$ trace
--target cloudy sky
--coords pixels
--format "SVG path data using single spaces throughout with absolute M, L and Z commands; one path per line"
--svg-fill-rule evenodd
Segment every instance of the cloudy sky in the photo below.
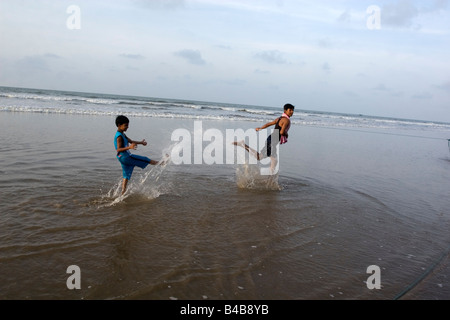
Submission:
M 314 1 L 290 0 L 0 0 L 0 86 L 7 86 L 132 95 L 165 98 L 186 99 L 279 107 L 288 101 L 302 109 L 450 122 L 450 0 L 412 0 L 359 1 L 324 0 Z

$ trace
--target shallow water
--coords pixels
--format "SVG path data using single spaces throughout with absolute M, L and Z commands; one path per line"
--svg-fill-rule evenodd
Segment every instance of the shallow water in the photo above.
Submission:
M 2 132 L 0 183 L 2 213 L 0 217 L 0 298 L 5 299 L 393 299 L 418 278 L 448 249 L 450 169 L 450 156 L 444 132 L 434 131 L 413 132 L 402 130 L 344 130 L 298 126 L 292 127 L 288 145 L 281 146 L 280 171 L 277 176 L 260 176 L 258 165 L 184 165 L 150 166 L 146 170 L 135 169 L 126 196 L 120 197 L 121 170 L 113 148 L 114 118 L 110 116 L 89 116 L 1 112 L 0 117 Z M 177 128 L 193 129 L 193 120 L 132 118 L 127 134 L 134 139 L 146 138 L 150 146 L 139 148 L 136 153 L 159 159 L 174 145 L 169 136 Z M 81 270 L 81 290 L 68 290 L 66 268 L 76 264 Z M 381 290 L 369 290 L 366 284 L 370 264 L 381 268 Z M 204 126 L 221 129 L 254 126 L 247 123 L 204 121 Z M 448 283 L 438 283 L 433 290 L 433 298 L 450 299 Z

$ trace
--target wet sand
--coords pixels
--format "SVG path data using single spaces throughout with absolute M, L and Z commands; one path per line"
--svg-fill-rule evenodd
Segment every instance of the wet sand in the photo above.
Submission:
M 0 243 L 0 299 L 77 299 L 224 300 L 367 299 L 390 300 L 409 289 L 402 299 L 449 299 L 448 255 L 428 276 L 412 287 L 446 251 L 450 242 L 449 230 L 448 191 L 450 187 L 450 155 L 444 135 L 439 132 L 365 129 L 351 130 L 296 126 L 291 127 L 289 143 L 280 147 L 280 171 L 277 177 L 260 177 L 258 165 L 177 165 L 170 163 L 165 167 L 151 167 L 134 171 L 128 195 L 118 201 L 122 170 L 115 157 L 113 142 L 115 130 L 114 117 L 2 112 L 0 116 L 1 138 L 0 200 L 2 204 Z M 141 118 L 132 118 L 127 134 L 134 139 L 146 139 L 150 144 L 134 152 L 158 159 L 174 145 L 171 135 L 174 130 L 184 128 L 193 133 L 194 120 Z M 255 127 L 256 123 L 233 121 L 203 121 L 203 129 L 214 128 L 220 130 Z M 81 290 L 68 290 L 66 269 L 72 265 L 80 266 L 81 273 Z M 367 267 L 378 265 L 381 271 L 381 289 L 369 289 Z

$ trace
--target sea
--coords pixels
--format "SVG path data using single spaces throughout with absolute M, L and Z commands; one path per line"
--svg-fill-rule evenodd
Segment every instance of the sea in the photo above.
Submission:
M 338 300 L 450 300 L 450 192 L 450 123 L 315 111 L 296 105 L 287 143 L 280 146 L 277 171 L 272 174 L 262 173 L 269 163 L 257 163 L 242 148 L 233 146 L 225 139 L 229 130 L 248 132 L 280 116 L 283 106 L 266 106 L 22 88 L 0 87 L 0 203 L 0 300 L 109 300 L 196 301 L 259 300 L 263 301 Z M 115 120 L 116 115 L 125 115 L 131 120 L 127 135 L 134 140 L 146 140 L 149 144 L 131 152 L 159 160 L 165 160 L 165 164 L 135 169 L 125 195 L 121 194 L 122 171 L 114 150 Z M 198 153 L 206 157 L 201 161 L 178 161 L 194 159 Z M 183 149 L 177 133 L 184 133 Z
M 147 117 L 156 118 L 203 120 L 215 120 L 263 122 L 270 121 L 279 116 L 283 106 L 262 106 L 170 99 L 104 94 L 18 88 L 0 87 L 0 111 L 53 114 L 101 116 L 114 116 L 121 114 L 128 116 L 143 118 Z M 434 121 L 428 121 L 401 119 L 354 114 L 337 113 L 296 109 L 292 123 L 304 126 L 343 128 L 384 129 L 441 130 L 450 131 L 450 123 Z

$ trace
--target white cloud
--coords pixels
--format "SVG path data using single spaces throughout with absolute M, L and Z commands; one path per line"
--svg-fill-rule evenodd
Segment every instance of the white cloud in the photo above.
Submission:
M 138 54 L 121 54 L 118 56 L 125 58 L 135 60 L 141 60 L 146 58 L 142 55 Z
M 366 7 L 373 2 L 323 0 L 314 2 L 302 0 L 250 0 L 246 1 L 230 0 L 128 0 L 118 1 L 94 0 L 79 3 L 81 11 L 81 30 L 67 30 L 66 25 L 66 8 L 73 3 L 69 1 L 32 1 L 0 0 L 0 22 L 2 49 L 0 53 L 0 85 L 35 86 L 68 89 L 156 96 L 268 105 L 287 98 L 297 99 L 311 108 L 340 112 L 362 108 L 359 112 L 411 118 L 422 116 L 424 102 L 435 108 L 442 118 L 450 119 L 450 111 L 445 108 L 450 90 L 448 72 L 450 65 L 448 61 L 450 24 L 448 1 L 380 0 L 382 29 L 374 31 L 368 30 L 366 24 Z M 398 108 L 388 107 L 394 101 Z
M 327 73 L 330 73 L 331 72 L 331 68 L 329 64 L 330 63 L 325 62 L 322 66 L 322 70 Z
M 264 61 L 271 64 L 287 64 L 288 62 L 285 58 L 283 53 L 277 50 L 273 50 L 269 51 L 263 51 L 256 54 L 255 53 L 255 57 Z
M 435 87 L 439 89 L 444 91 L 445 92 L 450 93 L 450 80 L 440 85 L 434 86 Z
M 424 99 L 429 100 L 427 99 L 432 99 L 433 96 L 428 92 L 424 91 L 425 92 L 421 92 L 413 95 L 412 98 L 417 99 Z
M 413 23 L 413 19 L 419 15 L 419 10 L 413 5 L 412 1 L 406 0 L 401 0 L 396 3 L 390 3 L 382 7 L 382 21 L 383 25 L 397 26 L 402 27 L 410 27 Z
M 206 61 L 202 58 L 201 52 L 197 50 L 183 49 L 185 50 L 181 50 L 174 53 L 175 55 L 183 58 L 191 64 L 198 65 L 205 65 Z

